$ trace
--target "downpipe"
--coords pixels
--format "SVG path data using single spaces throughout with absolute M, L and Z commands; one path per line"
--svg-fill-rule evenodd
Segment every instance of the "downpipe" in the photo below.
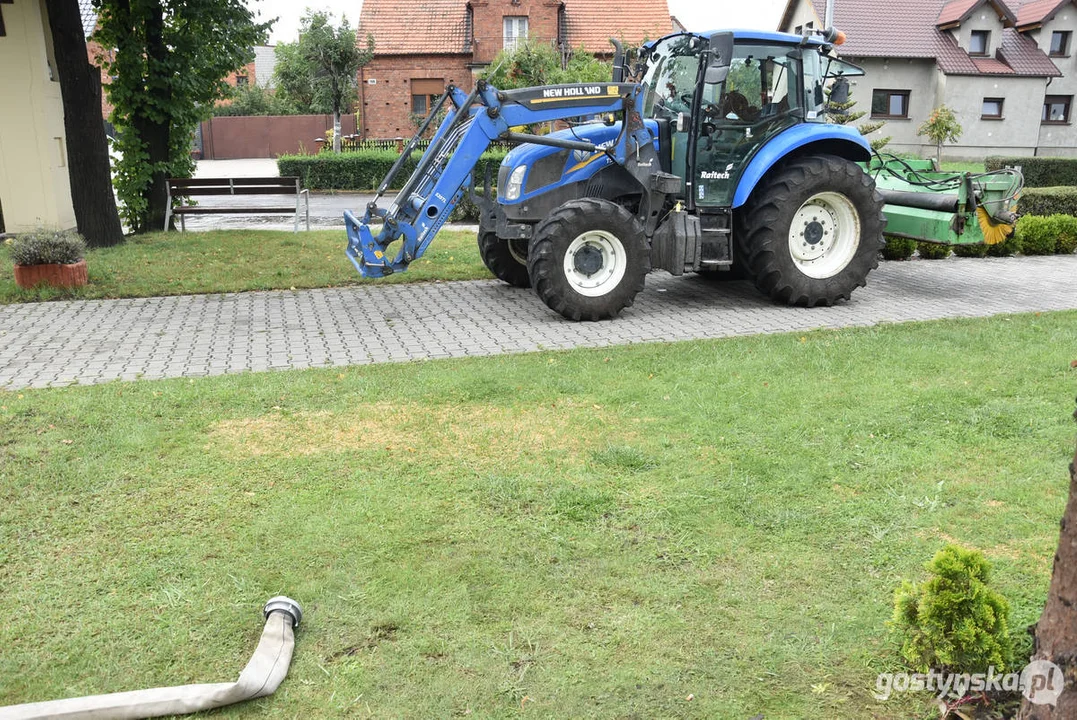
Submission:
M 294 649 L 294 630 L 302 620 L 302 610 L 298 603 L 284 596 L 277 596 L 268 601 L 262 610 L 266 623 L 255 652 L 236 682 L 167 687 L 0 707 L 0 720 L 44 720 L 49 717 L 64 720 L 121 720 L 147 718 L 194 713 L 270 695 L 277 689 L 287 674 Z

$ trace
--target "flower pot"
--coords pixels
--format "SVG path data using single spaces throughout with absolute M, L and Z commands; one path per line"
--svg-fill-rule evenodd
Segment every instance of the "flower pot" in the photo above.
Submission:
M 57 287 L 77 287 L 86 285 L 88 281 L 87 265 L 84 259 L 76 263 L 68 264 L 14 265 L 14 270 L 16 283 L 18 287 L 26 289 L 41 284 Z

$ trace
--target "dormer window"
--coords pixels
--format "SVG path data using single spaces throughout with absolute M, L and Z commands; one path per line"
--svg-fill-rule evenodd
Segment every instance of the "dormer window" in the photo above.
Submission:
M 1068 57 L 1071 35 L 1071 31 L 1054 31 L 1051 36 L 1050 57 Z
M 969 46 L 969 54 L 973 56 L 987 56 L 990 37 L 990 31 L 984 30 L 973 30 L 970 35 Z

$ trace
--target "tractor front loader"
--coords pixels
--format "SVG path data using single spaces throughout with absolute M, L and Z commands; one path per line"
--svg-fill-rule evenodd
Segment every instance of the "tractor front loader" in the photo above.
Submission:
M 849 297 L 877 265 L 883 241 L 885 202 L 867 168 L 872 149 L 855 129 L 826 122 L 826 87 L 864 71 L 829 54 L 844 36 L 830 30 L 803 36 L 763 32 L 677 33 L 644 45 L 631 75 L 637 82 L 625 82 L 624 54 L 617 42 L 612 82 L 553 86 L 501 91 L 480 80 L 469 95 L 451 86 L 430 118 L 448 110 L 415 170 L 387 209 L 377 205 L 432 122 L 429 118 L 379 188 L 361 219 L 347 212 L 348 255 L 363 277 L 379 277 L 402 270 L 423 254 L 465 192 L 473 193 L 481 213 L 478 243 L 484 263 L 499 278 L 517 287 L 531 287 L 551 309 L 574 321 L 612 318 L 633 302 L 651 269 L 716 279 L 745 278 L 774 300 L 804 306 L 829 305 Z M 472 173 L 483 151 L 495 140 L 516 143 L 499 168 L 494 196 L 487 177 L 482 194 L 474 193 Z M 541 136 L 514 132 L 515 127 L 576 120 L 566 129 Z

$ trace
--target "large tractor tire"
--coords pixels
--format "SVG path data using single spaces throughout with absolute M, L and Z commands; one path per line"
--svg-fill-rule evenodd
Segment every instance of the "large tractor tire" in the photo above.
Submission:
M 813 156 L 796 159 L 767 179 L 755 190 L 743 216 L 741 240 L 746 251 L 748 271 L 760 291 L 775 300 L 805 307 L 828 306 L 849 297 L 854 290 L 865 285 L 868 274 L 878 266 L 880 250 L 883 246 L 883 198 L 876 192 L 874 181 L 856 163 L 833 156 Z
M 501 240 L 495 233 L 486 231 L 480 227 L 478 238 L 478 245 L 481 258 L 488 269 L 499 279 L 515 287 L 526 288 L 531 286 L 527 266 L 528 240 Z
M 556 209 L 536 227 L 528 255 L 528 272 L 536 293 L 550 308 L 571 320 L 597 321 L 613 317 L 632 304 L 636 296 L 643 288 L 650 265 L 649 250 L 641 224 L 629 211 L 617 204 L 602 199 L 584 198 L 567 202 Z

